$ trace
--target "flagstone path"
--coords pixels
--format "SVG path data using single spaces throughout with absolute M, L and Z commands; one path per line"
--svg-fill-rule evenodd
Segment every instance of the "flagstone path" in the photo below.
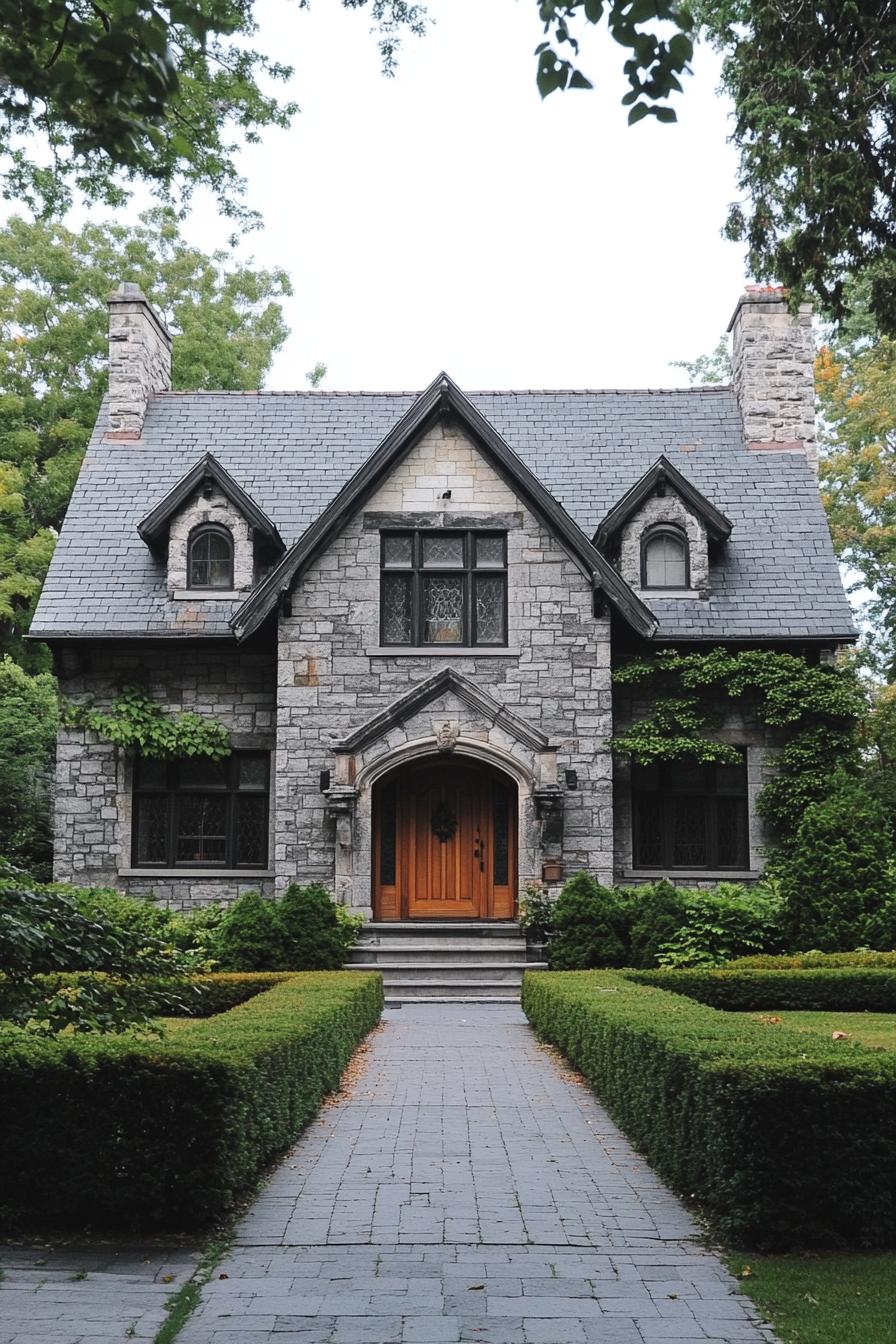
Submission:
M 585 1087 L 536 1041 L 521 1012 L 512 1006 L 411 1005 L 388 1012 L 347 1097 L 326 1108 L 301 1139 L 238 1227 L 234 1245 L 210 1282 L 177 1344 L 591 1344 L 774 1344 L 774 1337 L 718 1258 L 700 1246 L 691 1217 L 629 1145 Z

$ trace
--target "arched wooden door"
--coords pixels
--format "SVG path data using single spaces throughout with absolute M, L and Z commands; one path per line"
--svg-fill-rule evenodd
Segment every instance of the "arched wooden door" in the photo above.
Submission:
M 514 917 L 516 897 L 516 788 L 508 777 L 486 766 L 456 758 L 441 758 L 403 767 L 379 782 L 375 789 L 373 862 L 374 916 L 378 919 L 510 919 Z

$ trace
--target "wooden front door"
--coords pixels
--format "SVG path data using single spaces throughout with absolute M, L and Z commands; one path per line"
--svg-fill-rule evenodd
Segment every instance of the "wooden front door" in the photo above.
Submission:
M 512 783 L 497 771 L 471 762 L 448 758 L 405 767 L 377 785 L 374 803 L 374 912 L 377 919 L 512 919 L 515 913 L 516 797 Z

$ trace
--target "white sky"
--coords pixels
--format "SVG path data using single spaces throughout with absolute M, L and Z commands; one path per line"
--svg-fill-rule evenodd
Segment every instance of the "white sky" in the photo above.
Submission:
M 718 64 L 714 54 L 702 50 L 678 104 L 679 124 L 627 127 L 621 106 L 623 49 L 595 32 L 582 60 L 589 73 L 608 76 L 599 91 L 555 94 L 542 104 L 535 87 L 533 50 L 541 35 L 534 0 L 430 0 L 436 22 L 424 39 L 407 38 L 395 79 L 383 79 L 368 19 L 331 0 L 313 0 L 310 14 L 288 0 L 260 0 L 258 46 L 297 67 L 291 94 L 303 108 L 289 132 L 266 131 L 263 144 L 241 155 L 252 201 L 266 223 L 240 250 L 261 264 L 285 266 L 297 290 L 286 311 L 293 335 L 269 374 L 268 387 L 299 387 L 318 358 L 329 365 L 325 388 L 421 388 L 443 367 L 465 388 L 676 385 L 684 380 L 667 362 L 710 351 L 723 331 L 745 279 L 743 249 L 719 236 L 727 205 L 734 196 L 735 155 L 726 143 L 728 106 L 717 94 Z M 189 238 L 208 247 L 228 231 L 211 206 L 199 204 L 185 228 Z

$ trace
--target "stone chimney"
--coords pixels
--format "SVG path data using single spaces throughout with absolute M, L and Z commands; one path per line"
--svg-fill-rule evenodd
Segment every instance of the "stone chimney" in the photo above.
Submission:
M 732 352 L 733 385 L 742 417 L 748 448 L 759 451 L 798 451 L 804 453 L 813 467 L 817 467 L 817 447 L 815 437 L 814 346 L 811 303 L 801 303 L 797 316 L 792 316 L 787 307 L 787 291 L 781 286 L 748 285 L 738 302 L 727 330 L 733 333 Z
M 109 369 L 107 438 L 130 440 L 140 438 L 149 399 L 155 393 L 169 391 L 171 387 L 171 336 L 166 325 L 136 283 L 124 282 L 109 296 Z

